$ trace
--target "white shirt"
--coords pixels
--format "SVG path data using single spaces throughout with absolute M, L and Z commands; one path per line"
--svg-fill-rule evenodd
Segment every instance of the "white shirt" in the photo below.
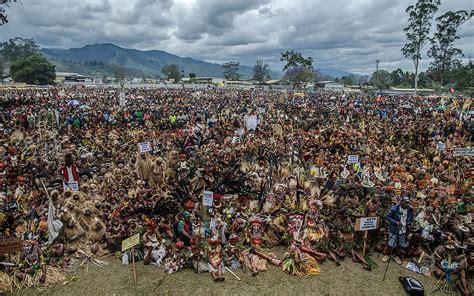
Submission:
M 74 181 L 74 177 L 72 169 L 72 166 L 68 167 L 67 165 L 66 168 L 68 176 L 67 182 L 72 182 Z

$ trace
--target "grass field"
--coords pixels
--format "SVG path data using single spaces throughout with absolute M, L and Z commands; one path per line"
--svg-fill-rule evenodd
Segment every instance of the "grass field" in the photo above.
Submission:
M 62 284 L 40 291 L 33 289 L 21 291 L 20 295 L 176 295 L 348 295 L 352 296 L 363 295 L 406 295 L 398 279 L 401 276 L 411 276 L 421 281 L 426 291 L 431 292 L 436 283 L 436 279 L 417 274 L 401 267 L 392 261 L 389 267 L 386 279 L 382 281 L 385 264 L 374 256 L 373 257 L 380 266 L 370 272 L 362 269 L 360 265 L 346 259 L 341 266 L 337 267 L 330 261 L 324 262 L 321 267 L 321 274 L 317 276 L 305 277 L 293 277 L 272 266 L 266 271 L 253 278 L 250 273 L 239 270 L 235 273 L 241 278 L 240 282 L 229 273 L 225 274 L 226 280 L 222 282 L 213 282 L 209 274 L 197 274 L 193 270 L 187 269 L 171 275 L 165 274 L 163 268 L 144 266 L 142 262 L 137 263 L 138 282 L 134 285 L 131 265 L 125 266 L 121 265 L 121 261 L 115 258 L 104 259 L 110 264 L 106 267 L 102 268 L 90 264 L 88 271 L 84 268 L 76 272 L 77 280 L 63 286 Z

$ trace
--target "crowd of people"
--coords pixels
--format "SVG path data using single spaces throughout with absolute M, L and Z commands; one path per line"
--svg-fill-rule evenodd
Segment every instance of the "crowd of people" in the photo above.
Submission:
M 439 277 L 448 277 L 465 296 L 469 294 L 469 280 L 474 267 L 473 176 L 472 156 L 455 153 L 455 149 L 472 147 L 474 132 L 470 98 L 429 98 L 404 95 L 282 92 L 265 90 L 189 89 L 125 89 L 126 102 L 120 102 L 122 89 L 75 86 L 44 89 L 0 90 L 1 154 L 1 239 L 22 239 L 23 249 L 15 267 L 3 268 L 3 275 L 19 281 L 30 275 L 45 283 L 52 267 L 65 268 L 73 263 L 72 258 L 79 253 L 92 257 L 117 253 L 125 265 L 133 259 L 146 265 L 163 266 L 168 274 L 186 267 L 210 274 L 215 281 L 223 281 L 225 272 L 241 268 L 256 275 L 272 264 L 292 275 L 317 275 L 321 264 L 339 264 L 348 257 L 369 272 L 377 263 L 370 253 L 383 252 L 382 262 L 412 260 L 421 264 L 423 257 L 431 259 L 430 271 Z M 365 233 L 357 230 L 357 221 L 365 217 L 378 217 L 378 227 Z M 122 240 L 140 234 L 140 243 L 132 254 L 129 249 L 122 252 Z M 272 249 L 277 246 L 285 248 L 284 255 L 276 254 Z

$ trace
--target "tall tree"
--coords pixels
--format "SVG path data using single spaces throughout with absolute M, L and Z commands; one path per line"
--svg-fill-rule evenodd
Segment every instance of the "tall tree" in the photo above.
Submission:
M 5 72 L 6 74 L 6 60 L 1 54 L 0 57 L 0 75 L 1 83 L 3 84 L 6 77 Z
M 266 62 L 260 61 L 262 60 L 257 60 L 253 68 L 253 79 L 259 81 L 260 84 L 264 82 L 269 76 L 270 69 L 270 65 Z
M 4 42 L 0 43 L 0 54 L 5 57 L 8 61 L 13 62 L 19 58 L 24 58 L 30 55 L 36 54 L 39 50 L 39 46 L 35 42 L 33 39 L 25 39 L 20 37 L 16 37 Z
M 174 79 L 175 82 L 177 82 L 181 80 L 181 72 L 179 66 L 175 64 L 168 64 L 170 65 L 166 65 L 161 68 L 161 73 L 167 77 L 167 79 Z
M 404 74 L 402 69 L 398 68 L 390 73 L 390 77 L 391 83 L 393 86 L 399 86 L 403 84 L 404 82 Z
M 238 62 L 228 62 L 222 65 L 223 70 L 224 78 L 228 80 L 237 80 L 241 77 L 240 76 L 238 73 L 240 65 L 240 63 Z
M 54 84 L 55 74 L 55 66 L 50 63 L 47 59 L 42 56 L 38 54 L 34 54 L 23 58 L 19 58 L 14 61 L 11 66 L 10 70 L 12 77 L 15 82 L 22 82 L 30 84 L 43 85 L 50 84 Z
M 283 68 L 283 71 L 286 71 L 291 68 L 296 67 L 300 67 L 312 69 L 314 61 L 312 57 L 304 58 L 300 53 L 293 50 L 289 50 L 291 51 L 282 52 L 280 60 L 286 62 L 286 63 Z
M 390 88 L 391 84 L 391 73 L 385 70 L 378 70 L 373 73 L 372 77 L 369 81 L 369 83 L 379 89 L 386 89 Z
M 8 18 L 6 14 L 5 7 L 8 7 L 10 2 L 20 2 L 17 0 L 0 0 L 0 26 L 5 24 L 8 23 Z
M 410 58 L 414 62 L 415 68 L 415 96 L 417 92 L 419 62 L 421 59 L 421 50 L 425 44 L 429 39 L 429 33 L 431 25 L 431 21 L 440 4 L 440 0 L 418 0 L 416 4 L 408 6 L 406 11 L 409 15 L 409 24 L 404 30 L 408 41 L 402 49 L 402 52 L 406 58 Z
M 430 40 L 432 45 L 427 55 L 432 58 L 431 66 L 432 74 L 436 77 L 438 82 L 442 85 L 445 83 L 445 78 L 446 72 L 450 70 L 454 65 L 457 56 L 462 56 L 462 50 L 454 47 L 454 43 L 459 37 L 457 34 L 458 29 L 462 24 L 466 22 L 474 15 L 474 11 L 469 12 L 467 11 L 459 11 L 455 12 L 449 11 L 437 18 L 437 24 L 436 26 L 437 30 L 432 39 Z
M 470 59 L 469 62 L 465 64 L 458 63 L 449 73 L 450 78 L 449 82 L 453 85 L 456 90 L 469 90 L 471 97 L 474 92 L 474 64 Z
M 124 80 L 125 78 L 125 70 L 123 66 L 116 64 L 115 65 L 111 65 L 112 67 L 115 79 L 115 82 L 118 83 Z
M 289 50 L 291 51 L 282 52 L 280 60 L 286 62 L 283 68 L 283 71 L 286 71 L 284 77 L 289 80 L 293 84 L 293 88 L 299 88 L 302 84 L 306 82 L 313 81 L 315 76 L 315 72 L 313 70 L 313 63 L 314 61 L 312 57 L 304 58 L 302 54 L 293 50 Z
M 356 78 L 353 74 L 349 74 L 351 75 L 341 77 L 341 82 L 345 85 L 351 86 L 355 84 L 356 82 Z

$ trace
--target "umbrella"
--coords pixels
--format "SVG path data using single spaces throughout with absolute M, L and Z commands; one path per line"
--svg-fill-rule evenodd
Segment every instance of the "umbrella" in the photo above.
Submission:
M 71 100 L 66 104 L 71 105 L 80 105 L 81 103 L 77 100 Z
M 86 105 L 82 105 L 78 108 L 80 109 L 84 109 L 88 110 L 92 109 L 90 106 Z

